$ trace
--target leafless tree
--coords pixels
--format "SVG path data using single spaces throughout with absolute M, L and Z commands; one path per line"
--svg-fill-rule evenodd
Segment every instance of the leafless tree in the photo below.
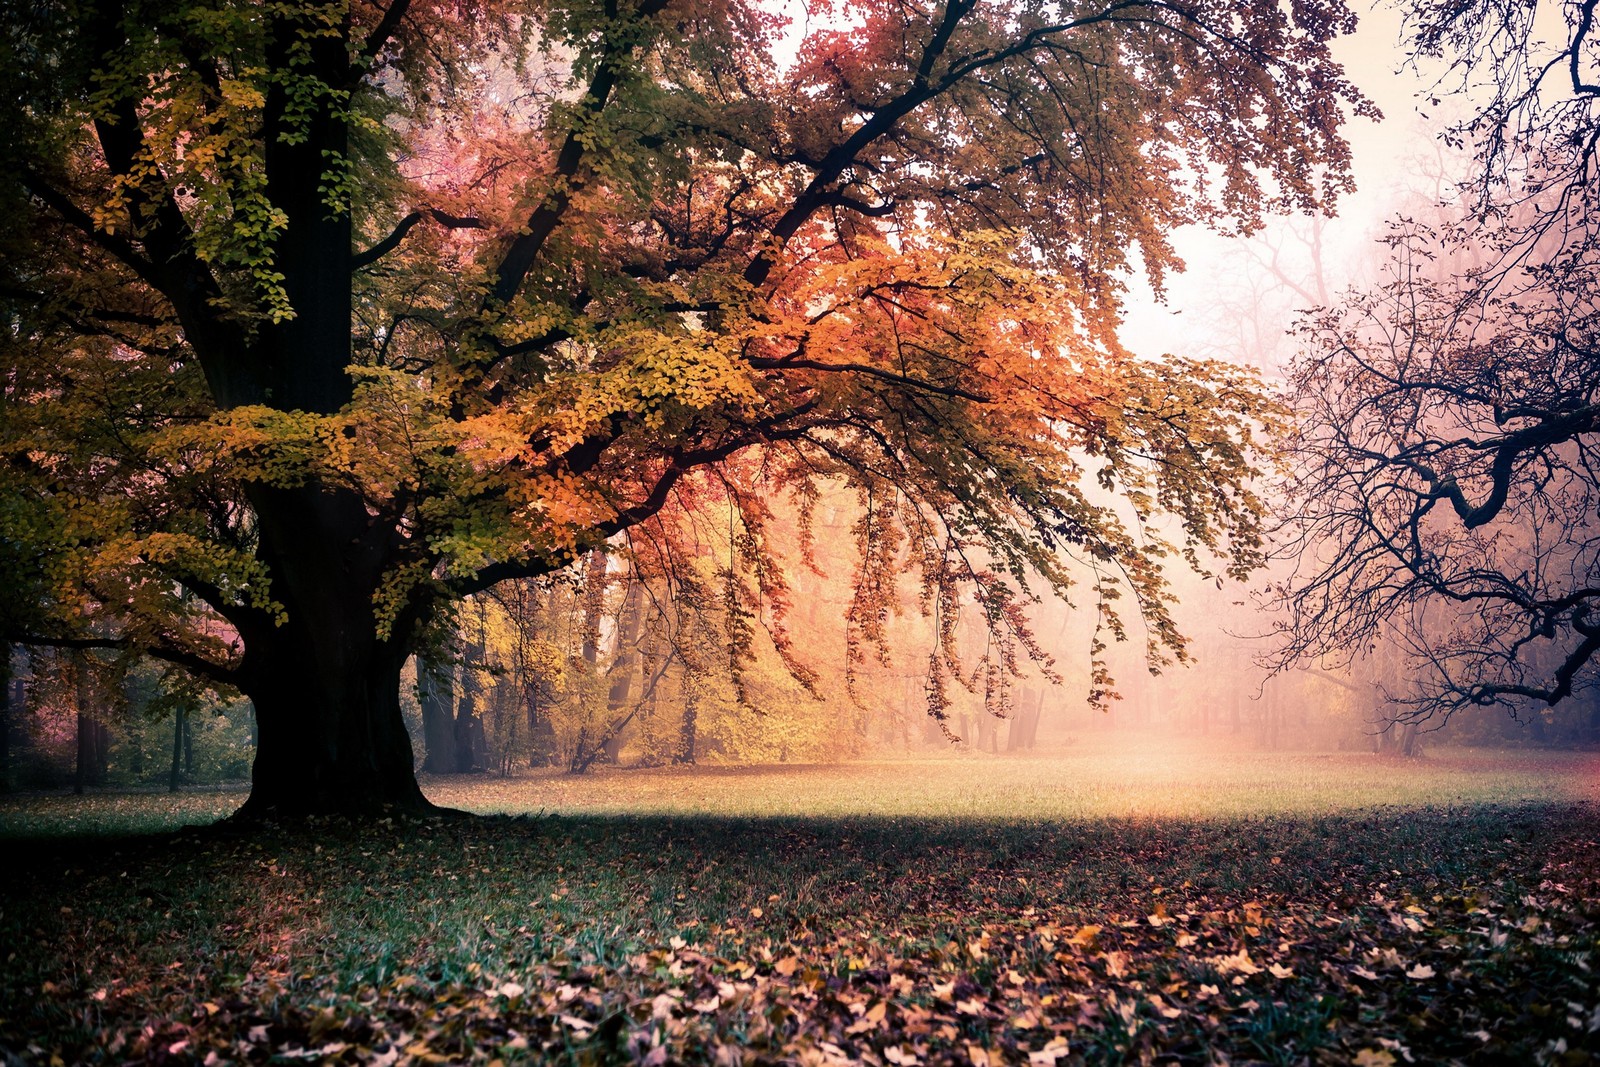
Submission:
M 1291 445 L 1294 469 L 1281 547 L 1296 559 L 1292 576 L 1273 590 L 1282 609 L 1280 663 L 1323 655 L 1358 656 L 1384 641 L 1399 644 L 1410 662 L 1403 691 L 1391 694 L 1399 718 L 1413 719 L 1470 705 L 1556 703 L 1597 682 L 1593 662 L 1600 647 L 1600 329 L 1595 297 L 1600 260 L 1585 240 L 1576 249 L 1548 241 L 1539 261 L 1507 275 L 1496 256 L 1475 255 L 1496 233 L 1482 232 L 1466 247 L 1460 229 L 1444 233 L 1413 222 L 1396 227 L 1386 283 L 1311 317 L 1302 328 L 1306 352 L 1289 385 L 1300 428 Z
M 1423 223 L 1409 216 L 1393 223 L 1383 280 L 1305 318 L 1288 395 L 1299 421 L 1279 550 L 1295 560 L 1290 578 L 1272 589 L 1280 614 L 1278 665 L 1332 656 L 1347 663 L 1380 649 L 1400 651 L 1406 667 L 1384 692 L 1394 718 L 1412 723 L 1469 706 L 1505 705 L 1514 713 L 1600 687 L 1600 484 L 1595 461 L 1600 438 L 1600 234 L 1600 55 L 1595 42 L 1596 0 L 1411 0 L 1405 5 L 1415 56 L 1444 62 L 1431 102 L 1460 93 L 1469 115 L 1444 134 L 1449 148 L 1470 154 L 1472 165 Z

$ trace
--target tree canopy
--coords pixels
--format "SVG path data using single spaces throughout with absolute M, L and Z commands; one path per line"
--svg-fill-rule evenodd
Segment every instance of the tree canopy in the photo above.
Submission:
M 1118 590 L 1130 592 L 1158 647 L 1183 649 L 1166 609 L 1165 558 L 1215 553 L 1237 572 L 1258 559 L 1260 508 L 1248 485 L 1259 393 L 1232 367 L 1181 358 L 1135 359 L 1116 340 L 1124 281 L 1139 268 L 1157 285 L 1179 264 L 1167 236 L 1188 222 L 1249 229 L 1266 210 L 1320 208 L 1350 185 L 1340 121 L 1365 105 L 1327 51 L 1355 22 L 1341 0 L 875 3 L 813 7 L 802 32 L 757 3 L 606 0 L 560 2 L 93 0 L 76 5 L 8 4 L 0 72 L 10 106 L 0 136 L 0 199 L 10 220 L 1 270 L 5 553 L 27 605 L 4 616 L 12 641 L 139 648 L 251 696 L 261 725 L 251 811 L 320 811 L 421 803 L 395 697 L 400 667 L 446 603 L 506 579 L 550 572 L 646 520 L 665 529 L 711 485 L 738 503 L 759 555 L 762 500 L 841 482 L 860 496 L 858 597 L 847 622 L 868 642 L 878 637 L 897 573 L 919 571 L 929 611 L 956 613 L 962 586 L 994 632 L 1027 645 L 1017 606 L 1031 574 L 1065 594 L 1079 562 L 1114 633 Z M 782 617 L 783 575 L 763 567 L 759 591 Z

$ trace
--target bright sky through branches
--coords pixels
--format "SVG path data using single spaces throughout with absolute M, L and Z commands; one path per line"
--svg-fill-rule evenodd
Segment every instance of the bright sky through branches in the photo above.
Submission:
M 1361 22 L 1355 35 L 1335 40 L 1333 49 L 1354 82 L 1385 114 L 1382 122 L 1352 115 L 1344 131 L 1352 146 L 1358 191 L 1344 198 L 1327 229 L 1325 266 L 1331 267 L 1333 292 L 1358 282 L 1358 265 L 1371 257 L 1374 237 L 1402 192 L 1417 185 L 1424 159 L 1435 154 L 1435 134 L 1451 114 L 1449 101 L 1428 116 L 1419 114 L 1420 95 L 1430 88 L 1436 75 L 1407 66 L 1400 15 L 1390 4 L 1360 5 Z M 1193 354 L 1196 343 L 1207 347 L 1205 354 L 1227 356 L 1228 339 L 1199 320 L 1215 303 L 1219 278 L 1235 275 L 1245 254 L 1237 242 L 1195 225 L 1175 234 L 1175 243 L 1190 269 L 1168 279 L 1167 300 L 1157 302 L 1142 277 L 1131 278 L 1122 337 L 1131 350 L 1143 354 Z M 769 9 L 781 11 L 790 21 L 773 52 L 780 69 L 792 65 L 804 37 L 820 28 L 848 25 L 850 7 L 829 5 L 823 0 L 770 0 Z M 1268 233 L 1289 220 L 1277 219 L 1268 221 Z
M 1385 114 L 1382 122 L 1352 116 L 1343 132 L 1352 145 L 1357 192 L 1342 199 L 1325 233 L 1327 244 L 1324 265 L 1330 268 L 1333 293 L 1357 282 L 1359 266 L 1373 255 L 1373 240 L 1400 193 L 1417 183 L 1422 159 L 1433 155 L 1441 118 L 1449 118 L 1449 110 L 1433 109 L 1432 120 L 1419 113 L 1420 94 L 1431 87 L 1434 77 L 1407 65 L 1399 12 L 1383 3 L 1363 10 L 1357 33 L 1334 42 L 1333 50 L 1353 81 Z M 1158 304 L 1141 279 L 1133 279 L 1122 338 L 1131 349 L 1142 354 L 1191 351 L 1196 344 L 1226 346 L 1203 319 L 1216 300 L 1219 278 L 1231 276 L 1244 256 L 1238 242 L 1194 226 L 1176 234 L 1174 242 L 1189 269 L 1169 279 L 1167 301 Z M 1288 221 L 1280 219 L 1268 222 L 1268 233 Z

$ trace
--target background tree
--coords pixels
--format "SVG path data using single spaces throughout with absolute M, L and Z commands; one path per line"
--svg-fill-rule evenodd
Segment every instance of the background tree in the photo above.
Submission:
M 1392 686 L 1396 717 L 1414 723 L 1471 706 L 1504 705 L 1516 714 L 1589 694 L 1600 644 L 1600 541 L 1594 518 L 1600 498 L 1594 451 L 1600 436 L 1600 309 L 1597 305 L 1600 129 L 1593 2 L 1538 4 L 1483 1 L 1458 5 L 1412 5 L 1410 25 L 1420 54 L 1446 61 L 1444 88 L 1467 92 L 1472 115 L 1445 136 L 1476 151 L 1473 165 L 1431 225 L 1401 219 L 1388 239 L 1391 257 L 1382 283 L 1308 319 L 1302 335 L 1306 354 L 1294 371 L 1291 393 L 1304 425 L 1294 444 L 1298 463 L 1289 549 L 1300 561 L 1294 578 L 1280 589 L 1286 659 L 1363 653 L 1391 644 L 1405 657 L 1404 683 Z M 1547 30 L 1563 28 L 1565 35 L 1543 44 Z
M 1250 227 L 1265 208 L 1317 208 L 1349 184 L 1339 122 L 1359 100 L 1326 49 L 1354 20 L 1339 0 L 1296 3 L 869 3 L 820 21 L 783 66 L 773 58 L 783 20 L 744 1 L 574 0 L 565 3 L 122 0 L 5 9 L 1 206 L 6 213 L 3 439 L 10 507 L 44 536 L 22 542 L 55 611 L 5 634 L 31 644 L 135 647 L 250 696 L 260 734 L 247 815 L 422 806 L 398 699 L 400 668 L 451 599 L 558 569 L 691 491 L 697 472 L 743 457 L 746 500 L 837 479 L 868 501 L 852 625 L 871 643 L 898 571 L 918 568 L 937 599 L 964 582 L 998 634 L 1017 627 L 1016 601 L 1030 572 L 1065 592 L 1067 552 L 1090 563 L 1108 626 L 1121 587 L 1160 642 L 1177 649 L 1160 563 L 1177 550 L 1151 521 L 1173 513 L 1190 564 L 1214 549 L 1237 571 L 1256 561 L 1258 503 L 1246 488 L 1256 393 L 1229 368 L 1189 360 L 1132 360 L 1115 340 L 1121 279 L 1136 255 L 1157 285 L 1177 264 L 1165 234 L 1190 221 Z
M 1306 427 L 1295 443 L 1298 572 L 1284 592 L 1288 649 L 1298 655 L 1395 643 L 1411 661 L 1410 686 L 1393 692 L 1407 718 L 1478 704 L 1555 704 L 1592 684 L 1591 660 L 1600 648 L 1600 531 L 1594 519 L 1600 498 L 1594 452 L 1600 436 L 1600 342 L 1593 255 L 1551 256 L 1523 271 L 1527 283 L 1507 297 L 1475 284 L 1482 270 L 1504 275 L 1499 267 L 1469 267 L 1454 273 L 1432 232 L 1413 228 L 1396 233 L 1394 273 L 1385 287 L 1359 295 L 1308 322 L 1304 339 L 1311 354 L 1295 371 L 1294 396 Z

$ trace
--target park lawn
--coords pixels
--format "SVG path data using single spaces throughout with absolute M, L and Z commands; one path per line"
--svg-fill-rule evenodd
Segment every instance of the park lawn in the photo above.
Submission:
M 207 816 L 228 794 L 189 794 L 172 816 L 165 796 L 87 797 L 75 823 L 66 798 L 11 799 L 0 805 L 9 863 L 0 885 L 0 1049 L 28 1062 L 726 1062 L 1267 1062 L 1298 1063 L 1587 1062 L 1600 1039 L 1600 825 L 1594 756 L 1440 754 L 1415 766 L 1368 757 L 1096 751 L 1027 759 L 922 760 L 836 767 L 644 772 L 429 783 L 435 800 L 485 810 L 544 810 L 533 816 L 268 829 L 250 834 L 148 828 Z

